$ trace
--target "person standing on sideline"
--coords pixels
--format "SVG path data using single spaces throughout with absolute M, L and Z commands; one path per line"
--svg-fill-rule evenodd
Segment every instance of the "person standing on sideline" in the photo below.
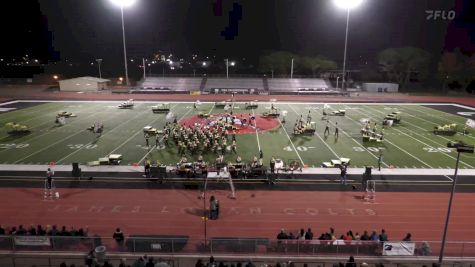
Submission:
M 378 158 L 378 170 L 381 171 L 381 167 L 383 160 L 383 153 L 381 150 Z
M 48 168 L 46 173 L 47 183 L 47 189 L 51 189 L 52 187 L 52 182 L 54 173 L 55 172 L 50 169 L 52 168 Z
M 263 159 L 263 152 L 261 149 L 259 153 L 259 158 L 262 159 Z
M 337 139 L 339 136 L 339 131 L 338 124 L 339 123 L 335 122 L 335 133 L 334 134 Z
M 150 162 L 147 157 L 146 159 L 145 157 L 144 164 L 144 177 L 149 178 L 150 178 Z
M 340 177 L 340 183 L 344 185 L 346 185 L 346 179 L 347 169 L 347 165 L 344 163 L 343 162 L 340 166 L 340 172 L 341 170 Z

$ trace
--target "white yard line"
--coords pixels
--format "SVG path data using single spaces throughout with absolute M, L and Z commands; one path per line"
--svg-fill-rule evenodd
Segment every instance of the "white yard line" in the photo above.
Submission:
M 148 156 L 153 150 L 153 148 L 151 149 L 139 160 L 138 164 L 140 165 Z M 182 120 L 191 110 L 191 109 L 186 112 L 186 113 L 182 115 L 178 121 L 178 122 Z M 161 137 L 160 142 L 162 141 L 164 137 L 162 135 L 162 139 Z M 211 112 L 213 108 L 212 108 L 209 113 Z M 213 106 L 214 108 L 214 105 Z
M 319 139 L 323 142 L 328 149 L 339 159 L 341 157 L 325 142 L 317 132 L 315 132 L 315 133 Z M 292 106 L 288 104 L 288 105 L 297 116 L 300 115 Z M 292 144 L 293 146 L 293 143 Z M 295 147 L 294 148 L 295 150 Z
M 394 130 L 404 135 L 409 137 L 418 142 L 426 146 L 427 147 L 432 147 L 432 146 L 408 134 L 396 128 L 394 128 Z M 441 144 L 415 132 L 408 128 L 405 128 L 409 131 L 426 139 L 439 145 L 443 145 Z M 455 160 L 456 158 L 444 152 L 439 152 L 442 154 L 450 158 Z M 474 167 L 462 161 L 459 161 L 463 164 L 471 168 L 475 168 Z M 384 113 L 376 109 L 371 109 L 384 115 L 386 115 Z M 417 127 L 425 131 L 426 130 L 417 126 L 415 127 Z M 414 125 L 411 123 L 406 121 L 406 123 Z M 367 115 L 373 117 L 375 116 Z M 377 117 L 376 117 L 377 119 L 379 118 Z M 450 141 L 451 140 L 447 139 L 448 140 Z
M 43 151 L 44 151 L 49 148 L 53 146 L 66 140 L 84 132 L 88 130 L 86 129 L 83 130 L 76 133 L 77 134 L 70 135 L 51 144 L 45 147 L 30 154 L 12 163 L 15 164 L 24 160 Z
M 256 136 L 258 147 L 259 151 L 261 151 L 260 141 L 259 140 L 259 136 L 257 128 L 257 124 L 256 122 L 257 120 L 254 121 L 255 124 L 254 124 Z M 253 108 L 252 113 L 253 111 L 253 115 L 255 118 L 255 113 Z
M 434 168 L 428 164 L 417 157 L 410 153 L 404 149 L 398 146 L 386 138 L 384 140 L 395 147 L 402 151 L 413 158 L 430 168 Z M 356 123 L 357 125 L 361 125 L 361 124 L 357 122 L 349 116 L 347 114 L 345 117 Z M 358 112 L 366 116 L 366 115 L 361 112 L 357 110 L 356 111 Z
M 31 142 L 29 141 L 35 140 L 43 136 L 60 130 L 64 130 L 64 129 L 69 127 L 73 124 L 71 123 L 67 123 L 66 125 L 62 126 L 59 127 L 59 126 L 54 129 L 50 131 L 48 131 L 40 135 L 32 137 L 32 138 L 25 140 L 20 143 L 22 143 Z M 81 121 L 83 121 L 84 118 L 88 118 L 94 115 L 96 115 L 99 113 L 93 113 L 83 117 L 76 118 L 74 122 Z M 9 149 L 1 150 L 0 152 L 2 152 L 10 149 L 12 148 L 7 148 Z M 88 108 L 91 109 L 93 108 Z
M 105 134 L 100 136 L 101 139 L 102 137 L 112 133 L 112 132 L 121 126 L 135 119 L 140 116 L 141 116 L 147 112 L 149 112 L 149 110 L 144 110 L 144 111 L 139 113 L 135 116 L 134 117 L 119 124 L 110 130 L 105 133 Z M 89 145 L 94 143 L 92 142 L 87 143 L 87 144 L 65 156 L 57 161 L 56 162 L 57 164 L 61 162 L 65 159 L 79 152 L 79 151 L 83 151 L 81 150 L 88 145 Z
M 304 166 L 305 165 L 302 159 L 292 141 L 290 138 L 290 137 L 282 123 L 280 119 L 281 118 L 278 118 L 280 125 L 288 138 L 293 148 L 293 149 L 297 155 L 299 159 L 301 162 L 302 166 Z
M 444 117 L 438 117 L 428 113 L 425 113 L 421 111 L 414 109 L 406 108 L 409 110 L 418 112 L 429 116 L 437 119 L 440 121 L 445 121 L 445 123 L 454 123 L 454 121 L 449 119 L 447 119 Z M 415 118 L 426 122 L 429 123 L 437 125 L 440 125 L 440 123 L 437 123 L 433 121 L 431 121 L 406 113 L 408 115 Z M 473 139 L 475 139 L 475 137 L 470 135 L 464 135 L 467 137 Z M 440 137 L 445 139 L 450 140 L 442 136 L 437 135 Z M 455 116 L 458 116 L 453 114 L 447 113 L 447 114 Z M 443 113 L 442 111 L 436 110 L 437 111 L 441 113 Z M 456 106 L 458 105 L 453 105 Z M 459 124 L 461 124 L 460 122 Z
M 116 151 L 123 146 L 133 138 L 140 133 L 143 133 L 143 129 L 141 129 L 137 131 L 136 130 L 135 134 L 134 134 L 118 146 L 115 148 L 110 152 L 106 155 L 110 155 Z M 148 125 L 150 125 L 157 121 L 157 120 L 161 118 L 161 116 L 158 117 L 147 124 Z M 189 112 L 193 109 L 190 108 L 188 112 Z M 178 104 L 176 104 L 171 108 L 173 108 Z

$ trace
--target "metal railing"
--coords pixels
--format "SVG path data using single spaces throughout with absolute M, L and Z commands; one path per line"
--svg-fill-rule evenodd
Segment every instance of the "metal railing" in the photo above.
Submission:
M 135 236 L 128 237 L 124 242 L 117 242 L 113 239 L 96 236 L 90 237 L 81 237 L 59 236 L 49 237 L 27 236 L 0 236 L 0 251 L 55 252 L 89 252 L 99 246 L 105 246 L 107 252 L 122 253 L 188 254 L 239 255 L 248 255 L 271 256 L 275 255 L 302 256 L 382 256 L 383 243 L 375 241 L 349 241 L 339 240 L 335 241 L 319 240 L 273 240 L 265 238 L 224 238 L 210 237 L 206 239 L 206 244 L 204 239 L 190 239 L 186 236 L 176 237 L 165 236 L 161 237 Z M 445 255 L 453 257 L 475 257 L 475 242 L 464 241 L 456 242 L 447 242 Z M 440 250 L 441 241 L 432 241 L 426 242 L 416 241 L 414 256 L 437 256 Z

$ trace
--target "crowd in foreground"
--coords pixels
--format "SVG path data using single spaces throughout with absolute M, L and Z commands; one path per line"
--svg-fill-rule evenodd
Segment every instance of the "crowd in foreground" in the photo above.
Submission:
M 16 226 L 6 227 L 2 225 L 0 227 L 0 235 L 12 235 L 21 236 L 25 235 L 34 236 L 73 236 L 86 237 L 88 234 L 88 228 L 81 228 L 77 229 L 74 227 L 69 227 L 69 230 L 65 225 L 60 228 L 56 225 L 48 225 L 44 227 L 40 225 L 31 225 L 30 227 L 26 227 L 22 225 Z
M 287 232 L 283 228 L 277 235 L 277 240 L 315 240 L 313 239 L 321 240 L 327 240 L 331 241 L 340 240 L 349 241 L 353 240 L 370 241 L 378 241 L 382 242 L 389 241 L 389 239 L 385 229 L 382 229 L 380 233 L 375 232 L 377 231 L 372 231 L 370 235 L 366 229 L 361 236 L 359 232 L 352 233 L 354 232 L 351 230 L 347 230 L 346 234 L 342 234 L 338 236 L 333 228 L 330 228 L 328 232 L 321 233 L 318 238 L 314 238 L 314 234 L 309 227 L 306 232 L 302 227 L 299 232 L 295 234 L 291 231 Z M 409 242 L 412 241 L 412 237 L 411 233 L 407 233 L 405 237 L 401 240 Z

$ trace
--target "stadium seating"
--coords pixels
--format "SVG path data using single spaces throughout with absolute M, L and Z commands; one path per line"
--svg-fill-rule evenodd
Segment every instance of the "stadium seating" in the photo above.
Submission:
M 211 93 L 215 93 L 214 89 L 221 89 L 221 92 L 226 92 L 231 91 L 241 93 L 254 93 L 258 91 L 264 91 L 264 86 L 263 79 L 259 78 L 232 78 L 228 79 L 224 78 L 208 78 L 204 90 Z M 250 92 L 249 91 L 250 89 L 254 89 Z
M 187 92 L 190 91 L 199 90 L 201 82 L 202 82 L 202 78 L 187 78 L 159 77 L 147 77 L 143 82 L 140 87 L 140 91 L 146 91 L 149 93 L 164 91 L 172 92 L 183 91 Z
M 322 91 L 328 90 L 331 86 L 323 79 L 302 79 L 298 78 L 294 79 L 287 79 L 278 78 L 274 79 L 268 79 L 269 87 L 271 91 L 311 91 L 312 89 L 315 91 L 319 90 Z

